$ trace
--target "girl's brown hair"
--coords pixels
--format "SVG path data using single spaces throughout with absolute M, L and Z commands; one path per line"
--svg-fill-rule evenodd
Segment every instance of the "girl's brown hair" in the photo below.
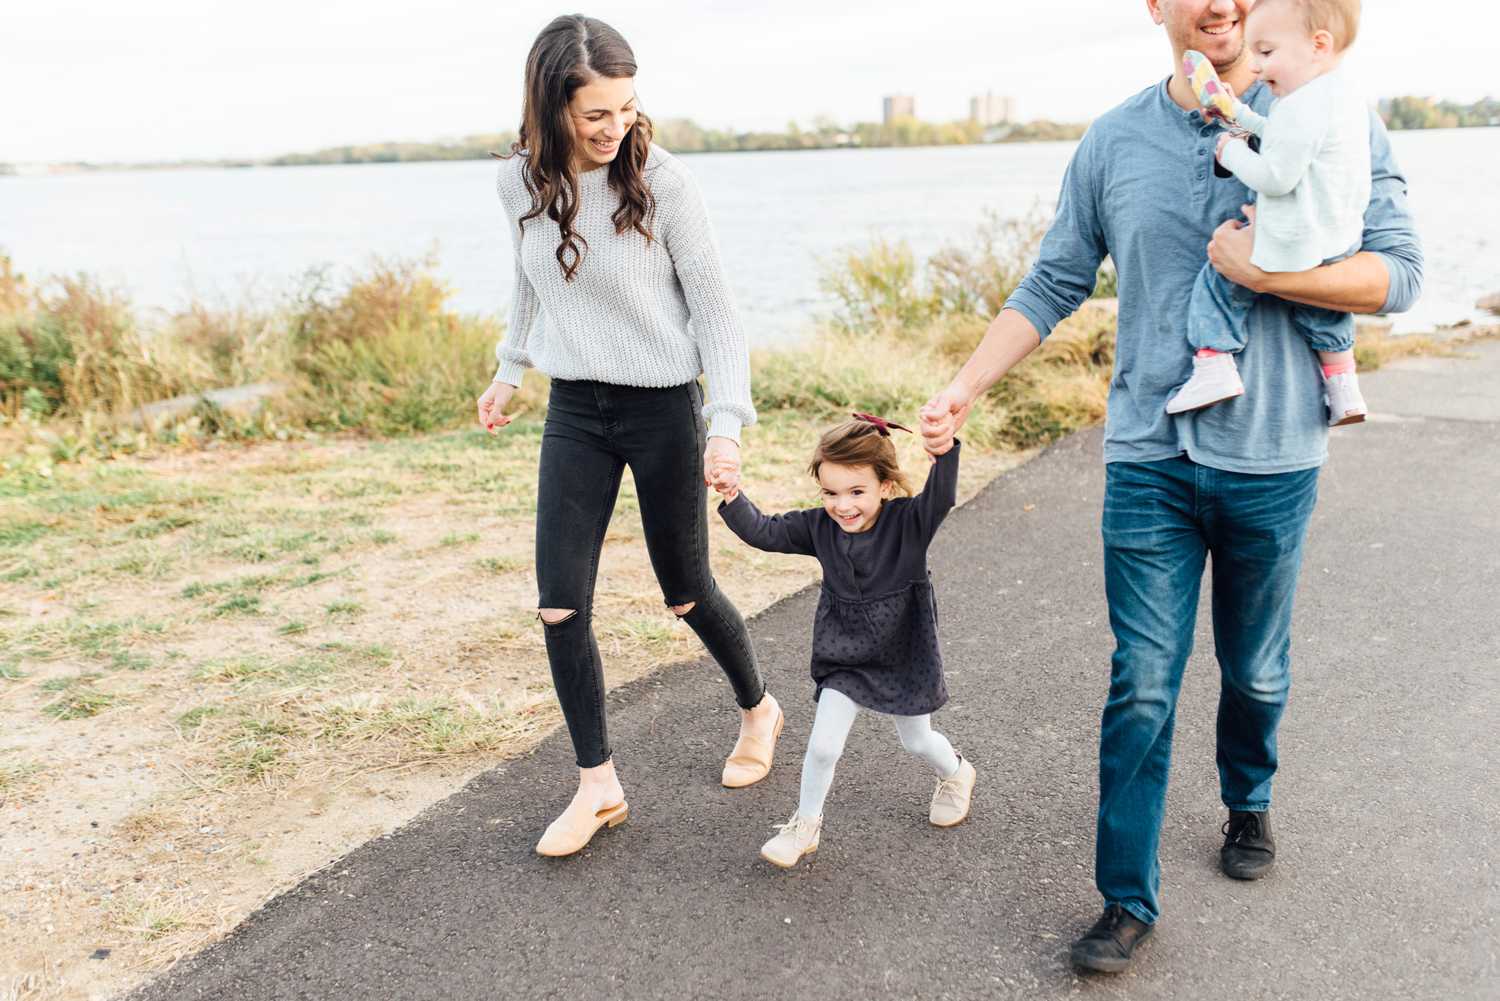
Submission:
M 574 157 L 574 133 L 568 106 L 577 90 L 595 78 L 634 78 L 638 69 L 631 47 L 617 31 L 598 19 L 577 15 L 566 15 L 555 18 L 536 38 L 527 60 L 521 124 L 509 155 L 525 154 L 522 176 L 532 197 L 532 207 L 520 220 L 520 226 L 544 213 L 559 226 L 562 239 L 555 253 L 566 281 L 572 281 L 587 249 L 587 241 L 572 228 L 578 212 L 579 189 Z M 609 187 L 619 194 L 620 202 L 612 217 L 618 235 L 633 229 L 650 241 L 655 202 L 644 173 L 653 131 L 651 120 L 638 109 L 637 120 L 624 137 L 616 158 L 607 166 Z
M 809 473 L 817 480 L 821 465 L 826 462 L 846 466 L 870 466 L 873 470 L 879 483 L 892 482 L 900 494 L 911 496 L 912 491 L 905 474 L 901 471 L 895 447 L 890 437 L 873 424 L 859 420 L 849 420 L 831 429 L 823 434 L 814 452 L 809 467 Z

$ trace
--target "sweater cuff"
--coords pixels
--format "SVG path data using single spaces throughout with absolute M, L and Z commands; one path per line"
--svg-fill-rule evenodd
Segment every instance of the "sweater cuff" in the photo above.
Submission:
M 1255 154 L 1244 139 L 1236 138 L 1226 144 L 1219 161 L 1225 168 L 1233 173 L 1244 183 L 1244 179 L 1239 174 Z
M 500 362 L 492 381 L 505 383 L 520 388 L 526 366 L 514 360 L 506 360 Z
M 730 439 L 738 444 L 740 440 L 740 434 L 743 423 L 739 417 L 729 411 L 718 411 L 711 419 L 708 426 L 707 437 L 722 437 Z

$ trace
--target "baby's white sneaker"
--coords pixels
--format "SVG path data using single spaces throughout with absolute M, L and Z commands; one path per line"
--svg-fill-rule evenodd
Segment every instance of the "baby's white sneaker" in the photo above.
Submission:
M 1193 371 L 1191 377 L 1167 403 L 1166 412 L 1174 414 L 1200 409 L 1244 394 L 1244 387 L 1232 354 L 1218 352 L 1207 355 L 1195 355 L 1193 359 Z
M 1327 397 L 1329 412 L 1329 427 L 1335 427 L 1363 422 L 1369 413 L 1359 388 L 1357 373 L 1351 371 L 1334 374 L 1325 378 L 1325 390 Z

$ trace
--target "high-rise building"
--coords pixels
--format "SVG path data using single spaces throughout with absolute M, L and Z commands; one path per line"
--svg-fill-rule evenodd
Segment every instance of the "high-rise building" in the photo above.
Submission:
M 996 95 L 991 92 L 987 92 L 983 95 L 972 97 L 970 103 L 970 118 L 983 126 L 988 126 L 1016 121 L 1016 102 L 1013 97 Z
M 907 95 L 890 95 L 883 98 L 883 120 L 885 124 L 889 124 L 895 119 L 901 117 L 915 117 L 915 100 L 913 96 Z

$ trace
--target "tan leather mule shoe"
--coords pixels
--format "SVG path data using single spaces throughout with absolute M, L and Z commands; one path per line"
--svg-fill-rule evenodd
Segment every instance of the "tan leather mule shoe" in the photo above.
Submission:
M 773 761 L 775 745 L 784 725 L 784 716 L 778 703 L 776 709 L 776 719 L 770 740 L 742 732 L 724 766 L 721 781 L 723 786 L 730 788 L 741 788 L 758 782 L 768 774 Z M 768 693 L 765 698 L 773 698 Z
M 586 846 L 597 831 L 606 825 L 612 828 L 624 822 L 628 816 L 628 804 L 623 801 L 618 804 L 599 810 L 591 815 L 584 811 L 569 809 L 564 811 L 548 828 L 536 846 L 536 853 L 550 857 L 562 857 L 576 853 Z

